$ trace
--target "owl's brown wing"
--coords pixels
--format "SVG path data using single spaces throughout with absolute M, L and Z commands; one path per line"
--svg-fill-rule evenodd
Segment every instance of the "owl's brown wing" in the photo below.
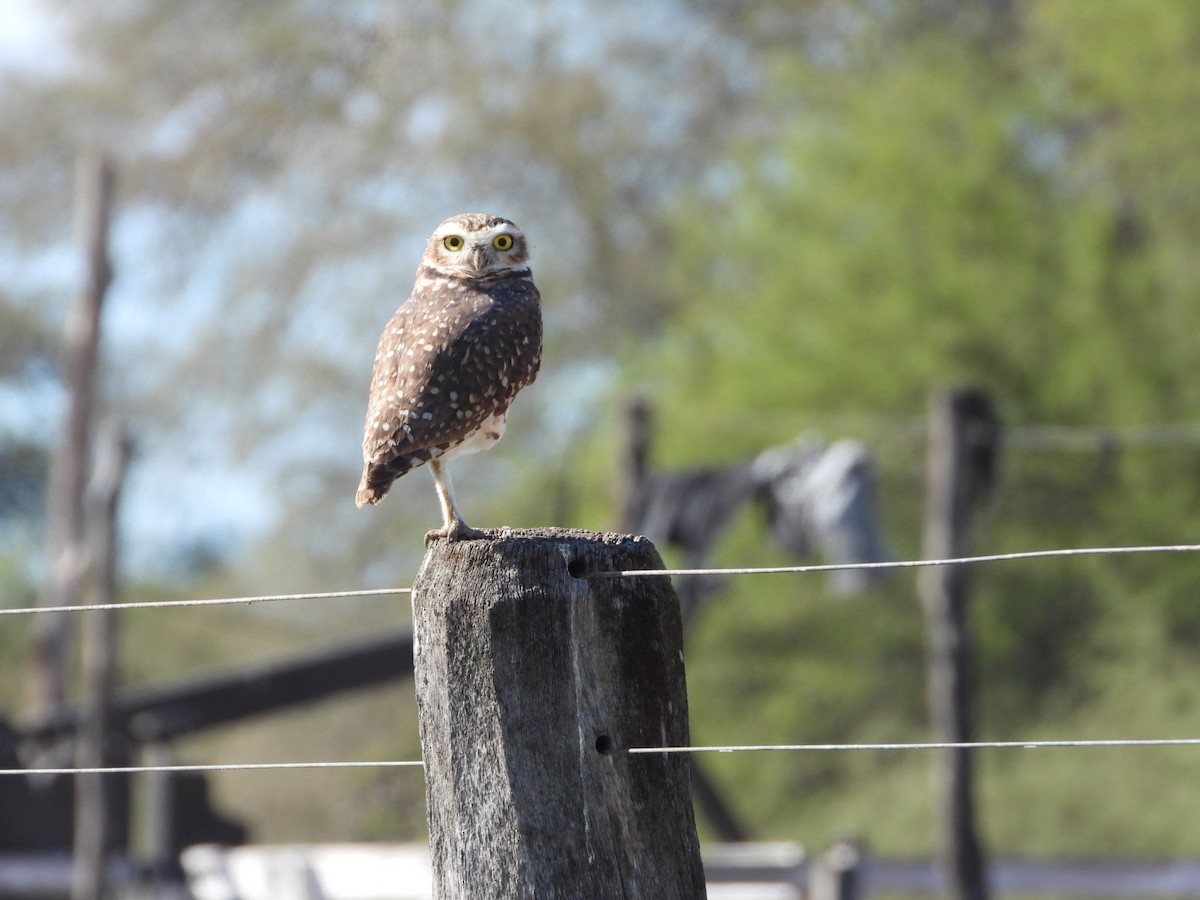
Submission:
M 415 293 L 392 317 L 381 338 L 375 362 L 363 444 L 365 468 L 357 499 L 360 506 L 379 502 L 397 477 L 466 441 L 493 415 L 505 412 L 518 391 L 535 379 L 540 362 L 541 340 L 540 304 L 536 288 L 528 277 L 499 282 L 485 290 L 469 285 L 432 293 Z

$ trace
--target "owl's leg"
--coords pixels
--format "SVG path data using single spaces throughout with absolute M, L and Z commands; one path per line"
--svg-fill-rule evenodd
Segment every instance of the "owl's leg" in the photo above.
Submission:
M 486 533 L 468 526 L 457 509 L 452 483 L 446 462 L 434 459 L 429 462 L 443 514 L 444 528 L 428 531 L 425 536 L 426 547 L 434 540 L 444 538 L 450 541 L 478 539 L 486 537 Z

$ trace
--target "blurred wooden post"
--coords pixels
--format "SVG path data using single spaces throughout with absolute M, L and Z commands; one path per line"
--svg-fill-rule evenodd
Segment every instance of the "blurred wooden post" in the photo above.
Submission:
M 175 796 L 175 774 L 168 771 L 152 771 L 141 774 L 144 803 L 141 853 L 151 885 L 158 885 L 174 879 L 178 861 L 175 835 L 173 831 Z M 141 748 L 142 765 L 156 769 L 172 765 L 176 762 L 171 744 L 163 740 L 155 740 L 143 744 Z
M 626 408 L 626 440 L 619 474 L 622 506 L 620 527 L 628 532 L 634 530 L 639 519 L 648 472 L 653 412 L 650 403 L 644 397 L 638 396 L 630 400 Z
M 65 606 L 78 604 L 87 563 L 84 504 L 99 353 L 101 309 L 113 275 L 107 250 L 114 175 L 108 161 L 98 153 L 83 153 L 78 159 L 76 175 L 76 232 L 83 251 L 85 265 L 83 286 L 68 314 L 65 328 L 63 366 L 69 404 L 51 466 L 48 505 L 47 554 L 50 570 L 40 603 L 45 606 Z M 68 647 L 72 622 L 70 613 L 44 613 L 34 617 L 29 692 L 30 711 L 36 715 L 59 706 L 65 701 Z
M 98 610 L 85 613 L 82 638 L 82 673 L 84 681 L 80 720 L 76 743 L 76 767 L 97 768 L 107 765 L 109 700 L 115 678 L 115 626 L 112 611 Z M 96 468 L 89 492 L 89 517 L 97 579 L 96 602 L 104 604 L 117 602 L 117 511 L 130 451 L 129 437 L 122 426 L 114 424 L 99 443 Z M 75 802 L 72 900 L 103 900 L 109 848 L 113 838 L 107 790 L 112 776 L 90 773 L 75 777 Z
M 518 898 L 611 900 L 695 900 L 706 896 L 689 790 L 689 760 L 686 754 L 625 754 L 624 747 L 686 745 L 689 739 L 680 614 L 677 598 L 667 578 L 585 578 L 586 573 L 663 567 L 655 548 L 647 539 L 555 529 L 499 533 L 485 540 L 433 543 L 413 584 L 415 679 L 425 771 L 435 898 L 439 900 L 514 900 Z
M 648 399 L 636 395 L 626 406 L 626 438 L 619 476 L 622 508 L 619 528 L 626 532 L 640 532 L 643 524 L 647 485 L 651 478 L 649 463 L 653 433 L 654 410 Z M 727 803 L 699 760 L 693 759 L 691 763 L 691 777 L 696 805 L 720 840 L 728 843 L 748 841 L 750 835 Z M 697 579 L 685 577 L 680 583 L 684 633 L 694 621 L 700 603 L 695 588 L 702 583 Z
M 935 393 L 930 400 L 926 511 L 923 554 L 928 559 L 960 558 L 969 554 L 969 530 L 972 513 L 990 485 L 998 447 L 999 425 L 986 394 L 972 390 L 948 390 Z M 960 743 L 973 741 L 973 658 L 967 615 L 968 569 L 963 565 L 923 568 L 918 582 L 927 618 L 928 666 L 928 690 L 932 737 L 935 742 Z M 988 894 L 986 862 L 976 828 L 970 751 L 962 748 L 934 751 L 935 814 L 938 822 L 938 859 L 948 893 L 959 900 L 986 900 Z
M 854 841 L 842 840 L 834 844 L 812 862 L 809 870 L 808 889 L 806 896 L 811 900 L 857 900 L 864 895 L 862 880 L 863 853 L 860 845 Z

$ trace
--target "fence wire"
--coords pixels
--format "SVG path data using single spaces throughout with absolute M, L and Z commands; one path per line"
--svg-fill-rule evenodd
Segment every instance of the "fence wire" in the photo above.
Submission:
M 125 602 L 60 606 L 46 606 L 0 609 L 0 615 L 79 612 L 113 610 L 146 609 L 238 605 L 251 605 L 257 603 L 298 600 L 335 599 L 357 597 L 384 596 L 411 593 L 411 588 L 386 588 L 380 589 L 287 594 L 228 598 Z
M 636 747 L 623 751 L 632 755 L 760 752 L 899 751 L 962 750 L 1006 749 L 1030 750 L 1061 748 L 1112 748 L 1190 746 L 1200 746 L 1200 738 L 1170 738 L 1166 739 L 1111 739 L 1075 740 L 945 742 L 830 744 L 720 745 L 706 746 Z
M 608 751 L 616 754 L 643 755 L 763 752 L 860 752 L 1010 749 L 1014 750 L 1200 746 L 1200 738 L 1169 738 L 1161 739 L 1124 739 L 830 744 L 781 744 L 635 747 Z M 1016 552 L 944 559 L 927 559 L 880 562 L 771 567 L 630 570 L 584 573 L 581 578 L 711 575 L 749 575 L 820 572 L 854 569 L 895 569 L 1063 557 L 1160 553 L 1200 552 L 1200 543 L 1094 548 L 1075 548 Z M 376 760 L 372 761 L 330 761 L 267 763 L 231 763 L 100 767 L 53 767 L 0 769 L 0 776 L 46 776 L 99 774 L 119 774 L 371 768 L 423 768 L 422 760 Z M 239 605 L 296 600 L 316 600 L 398 595 L 412 592 L 412 588 L 387 588 L 204 599 L 155 601 L 0 609 L 2 615 Z
M 1200 552 L 1200 544 L 1163 545 L 1024 551 L 957 558 L 792 566 L 726 568 L 630 570 L 584 573 L 581 578 L 600 578 L 656 576 L 745 575 L 825 572 L 843 570 L 908 568 L 1060 557 L 1107 555 L 1143 553 Z
M 1200 738 L 1168 738 L 1164 739 L 1109 739 L 952 742 L 900 742 L 837 744 L 785 744 L 636 747 L 604 751 L 608 755 L 661 755 L 713 753 L 718 754 L 774 752 L 873 752 L 974 750 L 1104 749 L 1200 746 Z M 314 769 L 391 768 L 424 768 L 422 760 L 375 760 L 371 761 L 324 761 L 268 763 L 184 764 L 108 767 L 60 767 L 0 769 L 0 776 L 12 775 L 41 776 L 103 774 L 178 773 Z
M 100 767 L 70 767 L 16 768 L 0 769 L 0 776 L 14 775 L 37 776 L 80 775 L 97 774 L 101 775 L 159 773 L 191 773 L 241 771 L 290 770 L 423 767 L 423 762 L 419 760 L 398 761 L 386 760 L 370 761 L 331 761 L 264 763 L 190 764 Z
M 657 576 L 685 576 L 714 575 L 727 576 L 811 573 L 863 569 L 897 569 L 1063 557 L 1160 553 L 1200 552 L 1200 544 L 1173 544 L 1114 547 L 1076 548 L 1012 552 L 953 558 L 765 567 L 624 570 L 582 573 L 579 577 L 587 579 Z M 0 615 L 23 615 L 111 610 L 168 608 L 237 605 L 284 601 L 332 599 L 410 594 L 412 587 L 268 595 L 227 598 L 149 601 L 12 608 L 0 608 Z

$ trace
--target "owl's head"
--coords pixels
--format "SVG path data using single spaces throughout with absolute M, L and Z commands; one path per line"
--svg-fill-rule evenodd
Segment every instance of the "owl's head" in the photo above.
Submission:
M 529 256 L 525 236 L 512 221 L 493 215 L 472 213 L 455 216 L 441 223 L 430 238 L 423 260 L 423 264 L 441 273 L 476 278 L 514 270 L 525 270 Z

